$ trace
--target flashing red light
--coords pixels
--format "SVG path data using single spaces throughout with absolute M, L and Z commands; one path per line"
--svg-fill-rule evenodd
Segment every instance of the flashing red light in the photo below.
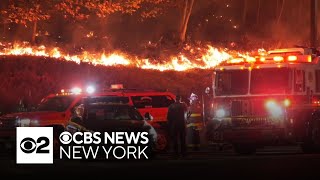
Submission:
M 291 103 L 289 99 L 285 99 L 284 102 L 283 102 L 285 107 L 289 107 Z
M 111 87 L 111 89 L 123 89 L 123 84 L 112 84 Z
M 315 100 L 314 102 L 313 100 L 313 104 L 320 104 L 320 101 Z

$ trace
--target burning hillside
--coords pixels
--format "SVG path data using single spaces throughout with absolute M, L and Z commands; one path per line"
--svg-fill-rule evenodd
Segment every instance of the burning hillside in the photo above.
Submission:
M 4 56 L 7 55 L 40 56 L 61 59 L 78 63 L 78 64 L 82 62 L 89 63 L 93 65 L 116 66 L 136 67 L 143 69 L 150 69 L 162 71 L 170 70 L 183 71 L 193 69 L 210 69 L 222 62 L 239 56 L 247 58 L 251 56 L 247 53 L 232 51 L 227 50 L 229 49 L 218 48 L 208 45 L 201 47 L 191 47 L 189 44 L 184 47 L 182 52 L 174 56 L 168 55 L 167 59 L 157 59 L 157 60 L 146 57 L 140 57 L 121 52 L 92 52 L 84 51 L 79 54 L 72 54 L 72 55 L 57 47 L 47 47 L 43 45 L 39 46 L 31 46 L 28 42 L 18 43 L 0 43 L 0 55 Z

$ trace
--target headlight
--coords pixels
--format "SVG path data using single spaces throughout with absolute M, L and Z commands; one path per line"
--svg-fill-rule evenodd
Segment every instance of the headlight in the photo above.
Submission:
M 17 119 L 16 122 L 16 126 L 21 127 L 25 127 L 38 126 L 39 124 L 38 120 L 31 120 L 27 118 L 22 118 L 24 119 Z
M 24 119 L 17 119 L 16 122 L 17 120 L 16 124 L 17 126 L 22 127 L 29 127 L 30 125 L 31 120 L 27 118 L 22 118 Z
M 283 110 L 281 106 L 274 101 L 272 100 L 268 101 L 267 100 L 266 104 L 265 104 L 268 111 L 271 116 L 275 118 L 281 117 L 283 114 Z
M 91 94 L 95 92 L 95 88 L 92 86 L 88 86 L 86 90 L 87 93 Z
M 217 109 L 215 114 L 217 118 L 222 118 L 226 116 L 226 111 L 225 110 L 221 108 L 222 109 Z

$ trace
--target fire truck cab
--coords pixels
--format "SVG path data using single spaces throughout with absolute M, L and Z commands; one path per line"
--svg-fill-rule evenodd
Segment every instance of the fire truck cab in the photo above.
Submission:
M 307 48 L 291 48 L 289 49 L 279 49 L 273 50 L 255 57 L 232 59 L 221 64 L 214 69 L 213 88 L 213 118 L 207 125 L 210 133 L 208 135 L 209 140 L 213 142 L 226 142 L 232 144 L 236 152 L 241 153 L 251 153 L 255 152 L 256 148 L 267 145 L 274 145 L 286 143 L 299 143 L 305 152 L 309 152 L 314 151 L 320 148 L 320 70 L 319 57 L 315 50 Z

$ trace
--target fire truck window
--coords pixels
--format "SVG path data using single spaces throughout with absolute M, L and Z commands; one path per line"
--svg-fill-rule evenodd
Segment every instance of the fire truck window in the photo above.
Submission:
M 253 69 L 251 73 L 251 87 L 250 92 L 253 94 L 279 94 L 289 92 L 291 91 L 291 74 L 292 74 L 290 70 L 286 68 L 267 68 L 265 69 Z
M 248 90 L 248 82 L 249 72 L 245 70 L 227 70 L 229 71 L 225 71 L 217 72 L 216 79 L 216 87 L 215 92 L 216 90 L 216 95 L 240 95 L 247 94 Z
M 305 90 L 305 72 L 302 70 L 295 70 L 294 79 L 294 91 L 297 92 L 304 92 Z
M 316 70 L 316 92 L 320 92 L 320 70 Z
M 133 103 L 136 108 L 158 108 L 167 107 L 174 102 L 174 99 L 169 96 L 163 95 L 159 95 L 157 96 L 132 96 L 132 99 Z

